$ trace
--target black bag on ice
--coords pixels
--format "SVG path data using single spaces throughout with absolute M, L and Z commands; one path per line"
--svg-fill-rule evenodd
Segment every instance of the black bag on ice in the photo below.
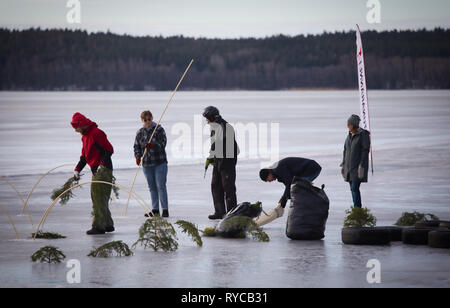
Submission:
M 234 209 L 227 213 L 225 217 L 220 221 L 216 229 L 217 235 L 224 237 L 239 237 L 247 228 L 252 219 L 257 217 L 261 214 L 262 210 L 261 203 L 258 202 L 252 205 L 250 202 L 244 202 L 237 205 Z
M 291 203 L 287 222 L 286 233 L 287 237 L 294 240 L 319 240 L 324 238 L 325 227 L 328 216 L 329 206 L 329 200 L 324 190 L 324 186 L 321 188 L 314 187 L 310 181 L 295 176 L 291 188 Z

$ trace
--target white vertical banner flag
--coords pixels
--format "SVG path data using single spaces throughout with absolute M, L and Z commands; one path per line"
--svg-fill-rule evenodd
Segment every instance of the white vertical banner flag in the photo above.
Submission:
M 356 54 L 358 73 L 359 96 L 360 100 L 361 127 L 366 130 L 370 131 L 370 117 L 368 101 L 365 66 L 363 49 L 361 36 L 360 29 L 357 24 L 356 38 L 357 54 Z M 371 162 L 372 172 L 373 174 L 373 160 L 372 147 L 371 145 L 370 154 L 370 158 Z

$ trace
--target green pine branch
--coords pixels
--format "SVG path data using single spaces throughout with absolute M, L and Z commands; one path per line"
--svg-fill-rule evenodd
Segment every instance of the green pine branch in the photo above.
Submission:
M 182 232 L 188 234 L 197 245 L 201 247 L 203 244 L 199 231 L 196 225 L 190 222 L 183 220 L 179 220 L 175 223 L 182 229 Z
M 64 236 L 58 233 L 48 232 L 44 232 L 40 230 L 36 233 L 32 233 L 32 237 L 34 238 L 45 239 L 59 239 L 66 238 L 66 236 Z
M 166 251 L 176 251 L 178 248 L 178 244 L 175 230 L 172 224 L 167 221 L 161 217 L 153 217 L 146 220 L 139 230 L 139 239 L 134 243 L 132 247 L 135 248 L 138 244 L 144 247 L 144 249 L 151 248 L 155 251 L 161 250 Z
M 67 190 L 78 184 L 80 182 L 75 177 L 71 177 L 59 188 L 53 190 L 51 195 L 51 199 L 54 200 L 60 195 L 66 191 Z M 68 201 L 75 196 L 72 190 L 71 190 L 62 195 L 59 202 L 59 203 L 63 205 L 67 204 Z
M 63 252 L 58 249 L 57 247 L 51 246 L 44 246 L 34 253 L 31 257 L 32 262 L 36 262 L 38 261 L 42 263 L 59 263 L 66 258 L 66 257 Z
M 364 208 L 352 207 L 351 209 L 347 210 L 346 211 L 347 216 L 344 221 L 344 227 L 372 227 L 376 226 L 377 219 L 376 218 L 373 214 L 371 214 L 369 209 L 368 208 Z
M 133 253 L 127 244 L 122 242 L 123 241 L 112 241 L 92 250 L 88 255 L 89 257 L 93 257 L 106 258 L 115 256 L 120 257 L 126 257 L 131 256 L 134 254 Z
M 436 216 L 432 214 L 426 214 L 415 211 L 416 212 L 406 212 L 402 213 L 402 215 L 397 221 L 394 225 L 401 226 L 411 226 L 415 225 L 415 223 L 422 221 L 434 220 L 438 220 L 440 219 Z

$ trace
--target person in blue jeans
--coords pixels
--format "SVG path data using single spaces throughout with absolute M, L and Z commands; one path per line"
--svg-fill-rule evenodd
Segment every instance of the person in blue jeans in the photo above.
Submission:
M 167 188 L 166 186 L 168 170 L 167 157 L 165 149 L 167 142 L 166 134 L 164 128 L 159 124 L 157 128 L 150 111 L 146 110 L 141 113 L 141 120 L 144 126 L 137 131 L 137 132 L 134 144 L 134 154 L 136 159 L 136 163 L 139 167 L 142 158 L 143 171 L 147 181 L 151 196 L 152 206 L 152 211 L 151 216 L 155 215 L 158 216 L 160 212 L 160 208 L 159 206 L 161 203 L 162 213 L 162 217 L 169 217 L 168 198 Z M 150 138 L 156 128 L 157 129 L 151 141 Z M 142 157 L 146 148 L 147 150 L 145 157 Z M 145 217 L 149 217 L 146 213 Z
M 344 145 L 343 160 L 341 164 L 341 172 L 343 177 L 346 182 L 349 182 L 353 201 L 353 206 L 361 208 L 362 206 L 360 187 L 361 183 L 368 182 L 368 171 L 370 147 L 371 147 L 370 132 L 359 127 L 361 118 L 357 115 L 351 115 L 347 121 L 347 125 L 349 132 L 345 141 Z

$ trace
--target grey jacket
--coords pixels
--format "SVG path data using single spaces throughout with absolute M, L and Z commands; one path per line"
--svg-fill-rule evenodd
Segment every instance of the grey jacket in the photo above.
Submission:
M 361 128 L 360 127 L 358 131 L 354 136 L 350 132 L 344 144 L 343 160 L 341 165 L 342 169 L 341 171 L 345 181 L 350 182 L 358 180 L 362 182 L 367 182 L 368 178 L 370 143 L 370 132 Z

